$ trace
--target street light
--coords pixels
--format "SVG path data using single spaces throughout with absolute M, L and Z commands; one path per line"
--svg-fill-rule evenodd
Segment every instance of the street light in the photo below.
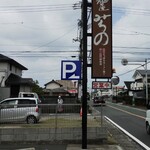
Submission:
M 139 65 L 143 66 L 145 70 L 145 80 L 147 81 L 145 81 L 146 95 L 146 105 L 148 105 L 148 83 L 147 70 L 147 59 L 145 59 L 145 64 L 141 64 L 143 65 L 136 63 L 131 63 L 129 64 L 127 59 L 122 59 L 122 62 L 121 60 L 122 65 L 126 66 L 127 65 Z M 142 61 L 141 61 L 139 62 L 144 62 Z M 146 67 L 144 67 L 144 66 L 145 66 Z

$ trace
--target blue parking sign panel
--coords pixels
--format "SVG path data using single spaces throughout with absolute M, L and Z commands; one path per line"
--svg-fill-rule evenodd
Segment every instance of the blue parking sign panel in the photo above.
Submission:
M 65 60 L 61 61 L 61 80 L 81 80 L 81 61 L 63 61 Z

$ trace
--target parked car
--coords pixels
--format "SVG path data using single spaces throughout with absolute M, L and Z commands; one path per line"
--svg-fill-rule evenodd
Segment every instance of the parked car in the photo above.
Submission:
M 146 130 L 149 135 L 150 133 L 150 110 L 147 110 L 146 113 L 146 121 L 145 119 L 146 123 Z
M 18 97 L 26 97 L 37 98 L 39 103 L 41 103 L 41 99 L 40 101 L 38 94 L 33 92 L 19 92 Z
M 38 103 L 38 99 L 36 98 L 7 98 L 9 99 L 5 99 L 0 102 L 0 122 L 16 122 L 25 121 L 29 124 L 37 123 L 39 121 L 40 117 L 41 110 L 40 109 Z
M 105 98 L 102 96 L 98 96 L 100 97 L 94 97 L 93 100 L 93 104 L 95 104 L 95 106 L 100 105 L 106 105 Z

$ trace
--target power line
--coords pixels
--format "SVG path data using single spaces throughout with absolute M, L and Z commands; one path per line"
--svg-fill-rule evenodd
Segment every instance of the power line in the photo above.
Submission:
M 34 51 L 28 50 L 30 51 L 26 50 L 28 51 L 14 51 L 16 50 L 12 51 L 14 50 L 9 51 L 3 50 L 5 51 L 0 50 L 0 52 L 4 52 L 15 53 L 61 53 L 59 52 L 65 53 L 78 52 L 80 51 L 78 50 L 74 50 L 70 51 L 66 50 L 46 50 Z
M 122 76 L 136 70 L 145 65 L 146 64 L 141 64 L 140 66 L 130 70 L 124 73 L 118 75 L 118 76 Z M 146 63 L 149 64 L 150 62 L 150 61 L 148 62 Z
M 140 15 L 149 16 L 150 14 L 150 10 L 146 9 L 132 8 L 118 7 L 113 7 L 113 12 L 116 13 L 122 13 L 134 15 Z
M 31 5 L 19 6 L 15 5 L 7 6 L 0 6 L 0 13 L 17 13 L 24 12 L 22 13 L 27 12 L 36 12 L 53 11 L 60 11 L 67 10 L 71 10 L 75 9 L 73 10 L 81 9 L 81 2 L 73 4 L 64 4 L 50 5 L 46 4 L 48 5 Z M 117 7 L 113 6 L 113 12 L 116 13 L 123 13 L 135 15 L 142 15 L 146 16 L 145 15 L 149 16 L 150 14 L 150 10 L 148 9 L 131 8 L 119 7 Z
M 120 54 L 128 54 L 141 55 L 141 54 L 144 55 L 150 55 L 150 52 L 140 51 L 135 51 L 137 52 L 133 51 L 113 51 L 113 53 Z
M 38 4 L 40 5 L 28 5 L 22 6 L 14 5 L 4 6 L 6 5 L 1 5 L 0 8 L 24 8 L 28 7 L 26 8 L 33 7 L 50 7 L 63 6 L 70 6 L 71 5 L 72 6 L 74 4 L 61 4 L 53 5 L 45 4 L 47 5 L 42 5 Z
M 3 44 L 0 43 L 0 46 L 2 46 L 6 47 L 4 46 L 8 47 L 6 46 L 11 47 L 26 47 L 24 46 L 30 47 L 28 46 L 37 47 L 41 45 L 42 44 L 16 44 L 18 45 L 14 44 L 5 44 L 1 43 Z M 64 47 L 67 48 L 72 47 L 76 48 L 79 46 L 67 45 L 47 45 L 42 47 L 51 47 L 60 48 Z
M 51 41 L 39 46 L 40 47 L 38 47 L 32 50 L 36 50 L 48 45 L 55 42 L 65 36 L 69 33 L 73 31 L 73 28 L 74 30 L 76 26 L 75 26 L 69 30 L 65 33 L 61 35 L 57 38 Z
M 8 53 L 12 54 L 17 53 L 18 55 L 29 54 L 33 55 L 38 54 L 50 54 L 65 53 L 69 53 L 67 54 L 74 53 L 78 53 L 81 51 L 77 50 L 33 50 L 35 51 L 31 50 L 22 50 L 24 51 L 16 50 L 0 50 L 1 53 Z M 132 54 L 137 56 L 138 55 L 150 55 L 150 52 L 148 51 L 118 51 L 114 50 L 113 53 L 116 54 L 120 54 L 118 55 L 123 54 Z M 120 56 L 119 58 L 121 59 Z
M 130 46 L 126 47 L 128 46 L 113 46 L 113 48 L 126 49 L 148 49 L 149 51 L 150 47 L 142 47 Z
M 150 34 L 148 33 L 139 32 L 139 31 L 129 31 L 129 32 L 131 32 L 131 33 L 117 33 L 121 35 L 146 35 L 146 36 L 150 36 Z M 123 30 L 126 30 L 126 29 L 123 29 Z M 114 33 L 114 34 L 116 34 Z M 128 31 L 128 30 L 127 31 Z
M 15 6 L 0 6 L 0 13 L 13 13 L 28 12 L 37 12 L 52 11 L 58 11 L 69 10 L 73 10 L 74 4 L 58 4 L 56 5 L 33 5 L 19 6 L 13 5 Z

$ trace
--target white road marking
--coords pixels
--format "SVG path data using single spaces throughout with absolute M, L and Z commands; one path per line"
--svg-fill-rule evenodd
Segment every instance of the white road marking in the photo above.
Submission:
M 106 116 L 104 116 L 105 118 L 119 129 L 132 139 L 136 142 L 141 146 L 147 150 L 150 150 L 150 147 L 149 147 L 142 142 L 138 139 L 132 135 L 124 129 L 114 122 L 109 118 Z

